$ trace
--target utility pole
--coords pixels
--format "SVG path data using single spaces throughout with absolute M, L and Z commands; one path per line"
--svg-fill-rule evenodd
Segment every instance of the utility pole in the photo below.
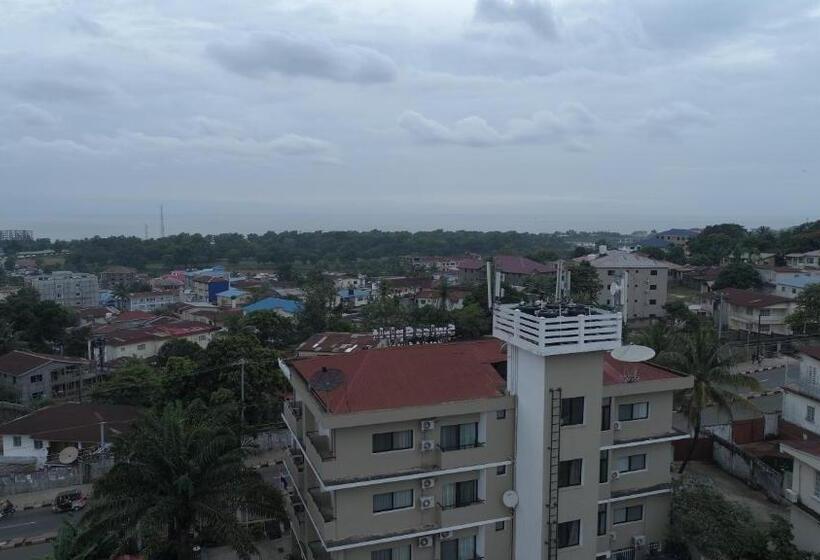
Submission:
M 245 419 L 245 360 L 243 357 L 240 361 L 240 391 L 241 407 L 240 411 L 241 415 L 241 431 L 244 431 Z
M 105 426 L 106 422 L 105 421 L 101 421 L 99 425 L 100 425 L 100 448 L 104 447 L 105 443 Z

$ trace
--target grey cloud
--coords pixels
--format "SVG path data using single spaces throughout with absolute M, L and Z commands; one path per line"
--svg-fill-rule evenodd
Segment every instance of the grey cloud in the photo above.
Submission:
M 84 34 L 96 37 L 103 36 L 105 33 L 105 28 L 100 23 L 95 20 L 78 14 L 71 18 L 68 24 L 69 29 L 77 33 Z
M 98 101 L 112 95 L 112 91 L 106 86 L 96 82 L 83 79 L 54 77 L 56 78 L 37 78 L 24 81 L 14 88 L 19 96 L 29 100 L 56 102 Z
M 0 122 L 15 124 L 19 124 L 25 127 L 46 127 L 56 125 L 59 119 L 48 111 L 35 105 L 27 103 L 22 103 L 12 107 L 7 113 L 0 118 Z
M 208 54 L 227 70 L 249 77 L 258 77 L 274 72 L 289 76 L 304 76 L 342 82 L 368 83 L 390 82 L 396 78 L 397 67 L 391 58 L 373 49 L 357 45 L 334 43 L 327 40 L 281 33 L 274 33 L 255 37 L 243 44 L 211 44 L 207 50 Z
M 457 121 L 451 127 L 412 111 L 407 111 L 399 117 L 399 126 L 422 142 L 460 145 L 474 147 L 486 147 L 521 144 L 542 144 L 559 143 L 572 152 L 586 149 L 584 140 L 592 136 L 597 130 L 598 119 L 581 104 L 567 104 L 555 112 L 549 111 L 540 111 L 527 118 L 517 118 L 509 120 L 504 129 L 494 128 L 485 119 L 478 116 L 470 116 Z
M 638 125 L 649 137 L 673 139 L 693 130 L 713 126 L 715 118 L 708 112 L 687 102 L 675 102 L 665 106 L 651 109 L 643 116 Z
M 554 12 L 550 3 L 545 0 L 476 0 L 474 15 L 476 21 L 492 23 L 509 23 L 522 25 L 527 27 L 534 33 L 542 38 L 553 39 L 557 38 L 557 29 Z

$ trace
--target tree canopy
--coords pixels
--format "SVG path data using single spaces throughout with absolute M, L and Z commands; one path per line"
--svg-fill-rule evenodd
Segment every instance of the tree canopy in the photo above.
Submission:
M 719 290 L 727 288 L 750 289 L 756 289 L 762 287 L 762 280 L 759 273 L 751 264 L 739 262 L 731 263 L 721 269 L 714 283 L 714 289 Z
M 820 284 L 813 284 L 806 287 L 796 300 L 797 306 L 794 312 L 787 317 L 786 321 L 795 332 L 809 334 L 813 334 L 820 333 Z

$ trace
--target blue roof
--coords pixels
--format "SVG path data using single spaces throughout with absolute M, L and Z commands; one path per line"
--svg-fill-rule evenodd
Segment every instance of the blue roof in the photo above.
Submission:
M 280 310 L 290 314 L 297 314 L 303 307 L 302 302 L 294 300 L 272 297 L 268 297 L 246 306 L 243 309 L 244 315 L 258 311 L 263 311 L 267 310 L 272 311 Z
M 223 291 L 216 294 L 216 297 L 239 297 L 247 294 L 249 292 L 235 288 L 231 287 Z
M 804 288 L 812 284 L 820 283 L 820 277 L 816 276 L 798 276 L 798 277 L 783 279 L 776 282 L 780 285 L 796 288 Z

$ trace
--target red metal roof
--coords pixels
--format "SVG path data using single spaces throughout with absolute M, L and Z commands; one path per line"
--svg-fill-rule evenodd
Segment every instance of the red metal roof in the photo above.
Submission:
M 24 374 L 33 369 L 52 362 L 69 364 L 73 365 L 80 364 L 88 364 L 87 360 L 80 358 L 30 352 L 26 351 L 18 351 L 16 350 L 0 356 L 0 373 L 4 373 L 8 375 L 17 375 Z
M 604 385 L 611 385 L 635 382 L 653 381 L 667 379 L 678 379 L 683 375 L 657 365 L 649 363 L 630 363 L 618 361 L 608 353 L 604 354 L 603 375 L 603 381 Z M 630 378 L 634 371 L 637 375 L 637 379 L 631 381 Z
M 125 432 L 139 414 L 139 409 L 132 406 L 91 403 L 65 403 L 44 407 L 0 426 L 0 434 L 29 435 L 37 439 L 52 441 L 83 442 L 100 442 L 100 423 L 105 422 L 106 438 Z
M 787 298 L 769 294 L 758 292 L 751 290 L 745 290 L 733 288 L 727 288 L 721 291 L 724 296 L 724 300 L 733 305 L 757 308 L 762 308 L 784 303 L 789 303 L 793 301 Z
M 817 360 L 820 360 L 820 346 L 810 346 L 799 349 L 800 353 L 805 354 Z
M 556 269 L 554 264 L 544 264 L 522 256 L 506 255 L 496 255 L 493 260 L 495 268 L 504 273 L 525 275 L 532 274 L 554 273 Z M 476 270 L 485 267 L 485 261 L 473 258 L 468 258 L 458 262 L 458 268 L 466 270 Z
M 315 391 L 314 395 L 330 413 L 335 414 L 418 406 L 425 406 L 458 401 L 496 397 L 504 394 L 505 383 L 492 364 L 506 361 L 506 356 L 498 339 L 487 339 L 479 341 L 373 349 L 342 356 L 324 356 L 291 361 L 290 365 L 308 384 L 326 369 L 340 371 L 341 384 L 329 391 Z

